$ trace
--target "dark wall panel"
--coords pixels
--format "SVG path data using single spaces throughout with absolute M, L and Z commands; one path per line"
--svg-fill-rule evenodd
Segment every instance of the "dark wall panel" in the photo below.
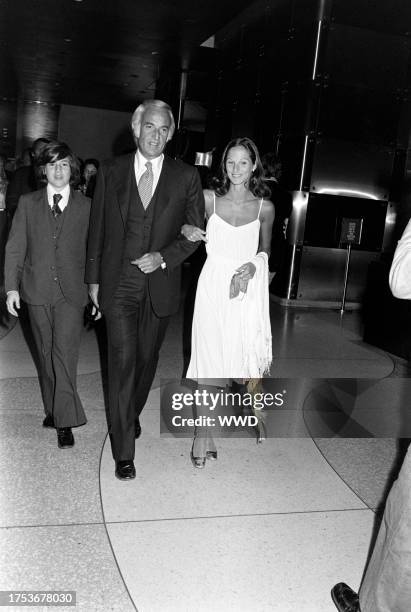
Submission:
M 340 243 L 342 218 L 363 218 L 361 245 L 352 247 L 357 250 L 374 251 L 380 251 L 382 247 L 387 207 L 387 202 L 355 197 L 348 197 L 326 194 L 322 195 L 310 194 L 307 211 L 307 218 L 304 237 L 304 245 L 333 248 L 346 248 Z
M 317 24 L 313 22 L 303 26 L 292 28 L 287 49 L 287 56 L 285 59 L 285 70 L 288 80 L 293 81 L 309 80 L 312 76 L 313 69 L 317 35 Z
M 332 20 L 340 23 L 378 31 L 395 33 L 405 35 L 411 31 L 411 3 L 406 0 L 333 0 L 332 5 Z
M 347 142 L 340 140 L 322 138 L 317 141 L 313 158 L 313 165 L 309 190 L 314 192 L 347 189 L 353 191 L 362 191 L 377 199 L 388 199 L 394 160 L 394 150 L 388 147 L 379 146 L 372 144 Z
M 275 148 L 280 151 L 288 188 L 300 188 L 301 168 L 305 164 L 303 187 L 310 188 L 339 185 L 351 189 L 374 193 L 380 198 L 398 193 L 393 184 L 393 167 L 396 181 L 401 180 L 401 151 L 408 148 L 411 122 L 411 98 L 407 88 L 411 81 L 411 37 L 405 34 L 411 28 L 411 4 L 397 0 L 387 3 L 368 0 L 295 0 L 288 2 L 267 1 L 252 4 L 253 9 L 237 19 L 236 26 L 227 25 L 223 34 L 216 39 L 220 54 L 220 79 L 216 96 L 216 118 L 220 117 L 220 129 L 226 120 L 230 122 L 231 135 L 243 133 L 254 137 L 262 151 Z M 230 130 L 217 129 L 220 144 Z M 319 52 L 314 76 L 315 54 L 318 33 L 319 37 Z M 307 145 L 304 159 L 305 138 Z
M 387 92 L 397 90 L 406 86 L 407 78 L 407 69 L 410 53 L 411 41 L 405 37 L 334 23 L 329 30 L 326 50 L 324 55 L 323 70 L 331 76 L 333 81 L 346 85 L 353 85 Z
M 401 99 L 390 91 L 386 91 L 367 89 L 361 86 L 343 86 L 331 81 L 322 89 L 320 103 L 318 109 L 318 132 L 328 137 L 367 143 L 378 143 L 395 146 L 397 137 L 398 124 L 401 112 Z

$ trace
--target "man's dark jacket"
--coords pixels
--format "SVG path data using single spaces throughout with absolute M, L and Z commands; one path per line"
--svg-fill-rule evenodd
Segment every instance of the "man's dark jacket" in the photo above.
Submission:
M 166 270 L 159 268 L 148 275 L 148 290 L 153 310 L 157 316 L 164 317 L 176 313 L 179 307 L 181 276 L 181 263 L 197 248 L 198 244 L 190 242 L 180 234 L 181 226 L 186 223 L 202 227 L 204 223 L 204 199 L 199 176 L 197 169 L 179 160 L 175 160 L 165 155 L 160 176 L 150 205 L 154 207 L 150 238 L 147 252 L 160 252 L 167 266 Z M 104 311 L 110 303 L 119 282 L 122 269 L 127 226 L 127 217 L 135 180 L 134 161 L 135 153 L 105 161 L 99 169 L 91 211 L 85 282 L 99 284 L 99 306 Z

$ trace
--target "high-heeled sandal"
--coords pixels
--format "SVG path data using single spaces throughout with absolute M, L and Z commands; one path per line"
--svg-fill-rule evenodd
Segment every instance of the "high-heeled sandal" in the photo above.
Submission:
M 253 407 L 251 408 L 251 412 L 257 419 L 257 423 L 254 427 L 256 434 L 256 443 L 260 444 L 267 439 L 267 431 L 264 419 L 264 415 L 261 410 L 258 410 Z M 250 379 L 247 384 L 247 391 L 252 395 L 263 391 L 262 383 L 262 379 Z
M 206 446 L 206 458 L 209 460 L 213 461 L 217 460 L 217 451 L 213 438 L 210 436 L 207 437 Z
M 217 452 L 216 450 L 214 451 L 206 451 L 206 459 L 214 461 L 217 460 Z
M 194 437 L 192 446 L 190 454 L 190 457 L 194 467 L 198 469 L 202 469 L 205 467 L 206 459 L 206 455 L 204 456 L 195 456 L 194 453 L 194 448 L 195 442 L 197 438 L 195 437 Z
M 257 436 L 256 443 L 260 445 L 263 441 L 267 439 L 267 433 L 266 426 L 262 418 L 257 415 L 259 414 L 256 414 L 258 421 L 257 425 L 255 426 L 256 436 Z

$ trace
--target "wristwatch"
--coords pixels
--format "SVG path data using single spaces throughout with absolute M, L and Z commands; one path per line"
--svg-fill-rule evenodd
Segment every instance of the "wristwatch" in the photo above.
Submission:
M 167 265 L 162 256 L 160 252 L 161 262 L 160 266 L 164 271 L 167 267 Z

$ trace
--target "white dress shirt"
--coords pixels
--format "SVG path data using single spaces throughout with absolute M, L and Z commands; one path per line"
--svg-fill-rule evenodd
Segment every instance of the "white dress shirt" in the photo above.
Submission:
M 389 282 L 392 293 L 395 297 L 405 299 L 411 299 L 411 219 L 407 225 L 400 240 L 398 242 L 394 255 L 389 275 Z
M 147 169 L 145 165 L 147 161 L 150 161 L 152 165 L 153 177 L 153 195 L 159 180 L 162 168 L 164 158 L 164 154 L 161 154 L 159 157 L 149 160 L 144 157 L 138 149 L 137 150 L 135 156 L 134 167 L 137 186 L 141 177 Z
M 70 194 L 70 184 L 66 185 L 61 191 L 58 191 L 49 184 L 47 186 L 47 193 L 48 203 L 51 209 L 54 203 L 53 198 L 53 194 L 60 194 L 63 198 L 59 201 L 58 206 L 62 212 L 65 208 L 67 206 Z

